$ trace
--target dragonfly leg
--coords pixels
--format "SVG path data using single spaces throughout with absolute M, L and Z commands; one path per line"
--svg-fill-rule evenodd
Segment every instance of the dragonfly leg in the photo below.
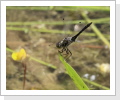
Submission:
M 62 48 L 61 52 L 59 49 L 58 52 L 63 55 L 65 55 L 65 59 L 68 59 L 72 55 L 71 51 L 67 47 Z M 65 52 L 65 53 L 64 52 Z M 64 53 L 64 54 L 63 53 Z
M 59 49 L 58 52 L 60 53 L 64 53 L 62 52 L 66 51 L 66 48 L 62 48 L 61 52 Z
M 70 55 L 69 56 L 69 57 L 73 55 L 72 54 L 70 50 L 68 49 Z
M 71 51 L 67 48 L 66 49 L 66 53 L 68 54 L 66 58 L 68 59 L 71 55 L 72 57 L 72 55 Z
M 63 55 L 68 55 L 67 48 L 65 47 L 63 47 L 62 50 L 58 50 L 59 53 Z

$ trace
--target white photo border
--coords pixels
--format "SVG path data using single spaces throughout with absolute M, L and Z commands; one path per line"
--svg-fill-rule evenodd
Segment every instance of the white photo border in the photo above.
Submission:
M 1 95 L 115 95 L 115 61 L 115 1 L 1 1 Z M 110 64 L 112 67 L 110 69 L 110 90 L 86 90 L 88 91 L 82 90 L 6 90 L 6 6 L 110 6 Z

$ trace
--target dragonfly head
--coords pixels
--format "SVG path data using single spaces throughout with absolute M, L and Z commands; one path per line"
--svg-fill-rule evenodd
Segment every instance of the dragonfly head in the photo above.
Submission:
M 57 41 L 56 46 L 57 48 L 61 48 L 62 47 L 61 42 L 62 41 L 58 42 Z

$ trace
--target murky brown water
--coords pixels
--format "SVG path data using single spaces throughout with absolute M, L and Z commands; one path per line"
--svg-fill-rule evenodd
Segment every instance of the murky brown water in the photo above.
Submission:
M 27 31 L 27 32 L 23 31 L 19 31 L 7 30 L 7 45 L 10 49 L 15 50 L 22 47 L 25 48 L 26 52 L 33 57 L 44 61 L 53 65 L 57 66 L 57 69 L 52 69 L 35 61 L 31 60 L 27 60 L 27 67 L 26 82 L 25 89 L 32 90 L 76 90 L 77 88 L 74 84 L 73 82 L 67 74 L 65 74 L 65 70 L 63 65 L 59 59 L 57 49 L 55 48 L 55 44 L 60 40 L 68 35 L 65 30 L 69 30 L 73 31 L 75 25 L 68 25 L 64 24 L 63 26 L 61 25 L 47 25 L 43 23 L 39 25 L 39 24 L 28 26 L 18 26 L 26 28 L 24 27 L 39 29 L 45 28 L 50 29 L 56 29 L 65 31 L 66 34 L 59 34 L 40 32 Z M 110 87 L 110 74 L 108 73 L 104 73 L 97 67 L 95 66 L 99 66 L 102 64 L 110 64 L 110 53 L 109 49 L 105 49 L 104 46 L 103 41 L 99 40 L 97 36 L 86 36 L 82 35 L 76 40 L 80 40 L 82 42 L 77 42 L 70 45 L 69 48 L 71 51 L 73 55 L 71 57 L 68 61 L 68 62 L 77 72 L 81 77 L 86 77 L 91 80 L 95 78 L 94 82 L 96 82 L 104 86 Z M 64 23 L 69 20 L 69 21 L 76 20 L 82 20 L 82 16 L 76 11 L 75 12 L 71 11 L 58 11 L 50 10 L 52 11 L 28 10 L 7 10 L 7 22 L 14 22 L 18 21 L 22 22 L 41 21 L 48 21 L 52 22 L 57 21 L 61 21 L 64 17 L 65 19 L 63 23 Z M 21 64 L 16 62 L 11 59 L 11 53 L 7 51 L 7 67 L 6 65 L 7 72 L 6 70 L 7 85 L 6 89 L 9 90 L 19 90 L 23 89 L 23 69 L 21 65 Z M 89 12 L 88 16 L 92 19 L 95 18 L 100 18 L 109 17 L 109 13 L 98 11 L 96 12 Z M 97 26 L 102 33 L 105 34 L 109 35 L 109 24 L 97 24 Z M 101 89 L 90 84 L 86 84 L 92 89 Z M 84 43 L 84 41 L 90 41 L 93 39 L 98 39 L 98 41 L 96 42 Z M 87 28 L 86 32 L 93 32 L 91 28 Z M 81 23 L 80 26 L 82 27 L 87 24 Z M 68 36 L 73 36 L 72 34 Z

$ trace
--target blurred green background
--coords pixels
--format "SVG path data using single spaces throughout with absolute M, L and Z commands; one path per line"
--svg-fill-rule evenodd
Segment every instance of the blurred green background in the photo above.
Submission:
M 36 7 L 30 6 L 32 7 L 26 6 L 7 6 L 6 9 L 6 39 L 7 39 L 6 44 L 7 51 L 6 68 L 6 90 L 23 90 L 23 69 L 20 63 L 13 61 L 11 57 L 11 53 L 9 49 L 13 50 L 17 50 L 21 48 L 25 48 L 26 52 L 32 57 L 37 59 L 30 59 L 26 62 L 27 64 L 26 82 L 25 89 L 30 90 L 76 90 L 78 89 L 73 82 L 66 72 L 64 66 L 59 59 L 58 54 L 58 49 L 55 47 L 57 42 L 68 36 L 72 36 L 76 34 L 89 22 L 93 22 L 93 24 L 87 29 L 78 37 L 76 42 L 70 45 L 69 48 L 72 53 L 72 55 L 67 62 L 70 64 L 83 79 L 90 89 L 95 90 L 101 90 L 110 88 L 110 73 L 109 69 L 110 65 L 110 50 L 109 46 L 110 38 L 110 7 L 102 6 L 48 6 L 40 7 L 34 6 Z

